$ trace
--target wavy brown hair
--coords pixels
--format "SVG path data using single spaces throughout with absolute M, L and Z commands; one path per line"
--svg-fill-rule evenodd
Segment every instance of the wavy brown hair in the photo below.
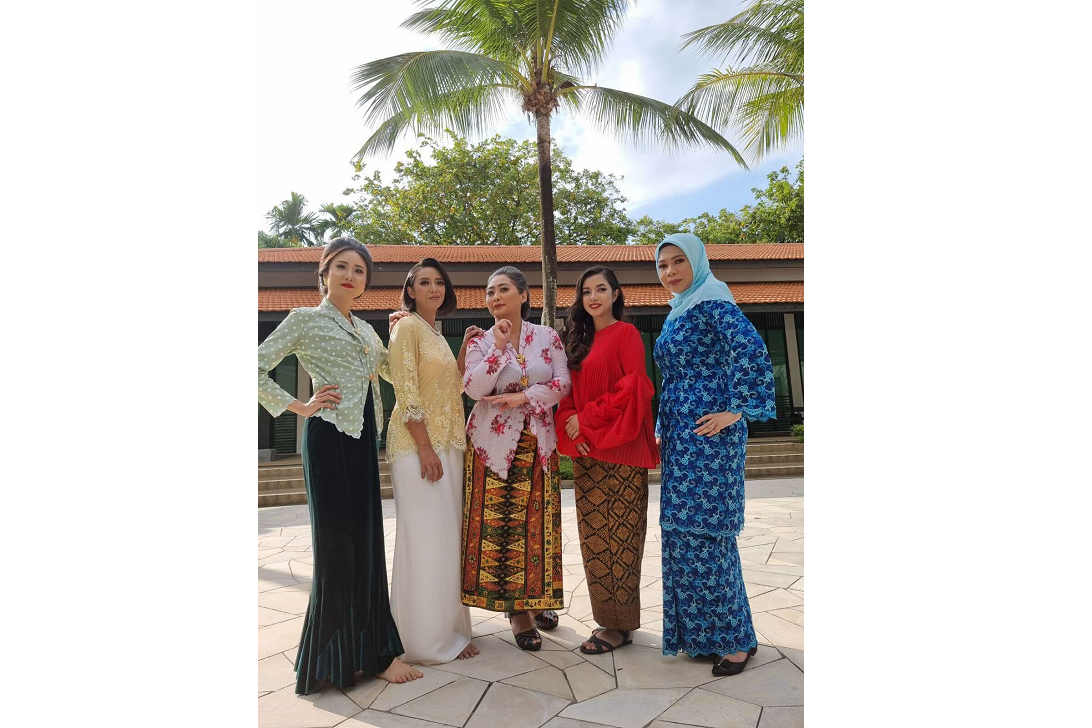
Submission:
M 566 353 L 570 370 L 579 370 L 582 362 L 591 349 L 595 333 L 595 327 L 591 315 L 584 309 L 582 291 L 586 280 L 593 275 L 603 275 L 612 291 L 618 291 L 618 296 L 612 304 L 612 315 L 619 321 L 625 321 L 624 302 L 624 295 L 614 271 L 604 266 L 595 266 L 583 271 L 576 285 L 576 296 L 568 314 L 566 329 Z

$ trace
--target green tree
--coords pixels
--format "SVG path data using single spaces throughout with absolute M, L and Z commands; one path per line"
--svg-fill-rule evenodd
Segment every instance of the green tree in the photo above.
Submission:
M 330 232 L 330 239 L 351 234 L 353 224 L 353 220 L 356 210 L 352 205 L 328 203 L 322 206 L 318 214 L 324 216 L 318 218 L 314 225 L 318 242 L 325 240 L 326 234 Z
M 802 139 L 804 106 L 804 0 L 752 0 L 751 4 L 727 22 L 702 28 L 684 35 L 681 49 L 694 45 L 707 55 L 727 60 L 734 55 L 743 67 L 716 69 L 699 77 L 694 85 L 676 104 L 676 108 L 690 112 L 706 120 L 715 128 L 733 128 L 745 142 L 745 147 L 756 163 L 773 150 L 786 147 Z
M 530 141 L 519 142 L 497 135 L 473 145 L 449 132 L 451 146 L 444 146 L 424 134 L 417 148 L 406 151 L 406 159 L 395 164 L 393 184 L 385 185 L 377 172 L 367 176 L 360 167 L 354 179 L 360 186 L 346 190 L 347 195 L 358 194 L 352 232 L 362 240 L 387 244 L 528 245 L 537 241 L 540 229 L 536 146 Z M 552 165 L 555 180 L 556 234 L 559 244 L 624 243 L 632 229 L 624 208 L 625 198 L 618 190 L 615 176 L 596 171 L 577 171 L 560 147 L 552 145 Z
M 294 243 L 288 239 L 275 235 L 271 235 L 263 231 L 258 231 L 258 248 L 276 248 L 299 247 L 299 243 Z
M 358 161 L 371 154 L 390 152 L 401 133 L 411 129 L 439 135 L 447 127 L 464 136 L 478 135 L 500 120 L 507 105 L 516 103 L 536 123 L 544 301 L 542 322 L 552 326 L 556 301 L 556 264 L 554 202 L 550 129 L 552 113 L 561 106 L 587 114 L 599 127 L 642 143 L 661 142 L 669 146 L 710 144 L 731 153 L 740 165 L 746 166 L 742 157 L 724 137 L 684 109 L 632 93 L 587 83 L 582 78 L 596 70 L 624 17 L 627 0 L 436 0 L 436 6 L 412 14 L 402 27 L 442 37 L 454 49 L 411 52 L 369 62 L 357 68 L 353 74 L 354 89 L 363 91 L 357 104 L 366 109 L 366 121 L 379 126 L 355 156 Z
M 273 207 L 266 215 L 270 223 L 270 230 L 274 235 L 287 239 L 295 245 L 311 246 L 321 243 L 321 237 L 316 230 L 317 217 L 315 212 L 305 212 L 306 198 L 292 191 L 290 199 L 283 201 L 280 206 Z
M 789 167 L 767 174 L 768 184 L 767 189 L 751 188 L 756 200 L 755 205 L 745 205 L 736 213 L 723 208 L 715 216 L 707 212 L 675 223 L 653 219 L 647 215 L 634 222 L 636 229 L 630 242 L 641 244 L 658 244 L 668 235 L 678 232 L 691 232 L 707 244 L 764 243 L 804 242 L 804 159 L 796 165 L 796 180 L 791 182 Z
M 672 234 L 691 231 L 685 223 L 672 223 L 661 220 L 656 220 L 646 215 L 634 221 L 634 231 L 630 242 L 637 244 L 658 245 L 663 239 Z

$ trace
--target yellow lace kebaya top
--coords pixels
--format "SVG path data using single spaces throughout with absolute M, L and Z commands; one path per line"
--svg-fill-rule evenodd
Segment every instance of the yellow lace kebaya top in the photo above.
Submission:
M 463 389 L 455 357 L 445 339 L 416 313 L 398 321 L 392 333 L 388 347 L 391 379 L 397 400 L 388 427 L 386 454 L 388 462 L 401 455 L 419 452 L 417 446 L 405 423 L 411 420 L 424 423 L 433 449 L 438 452 L 445 448 L 466 449 L 464 413 L 461 396 Z

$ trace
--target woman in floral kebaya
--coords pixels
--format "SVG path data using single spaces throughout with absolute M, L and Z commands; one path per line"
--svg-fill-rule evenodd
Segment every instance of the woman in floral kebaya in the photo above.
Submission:
M 533 651 L 541 648 L 541 637 L 535 628 L 552 629 L 558 625 L 557 609 L 563 608 L 559 457 L 552 409 L 571 389 L 564 346 L 554 329 L 525 321 L 530 309 L 530 293 L 524 274 L 509 265 L 494 272 L 487 283 L 486 305 L 497 324 L 467 344 L 463 380 L 466 395 L 478 400 L 466 426 L 470 444 L 466 452 L 461 583 L 463 604 L 508 613 L 519 648 Z

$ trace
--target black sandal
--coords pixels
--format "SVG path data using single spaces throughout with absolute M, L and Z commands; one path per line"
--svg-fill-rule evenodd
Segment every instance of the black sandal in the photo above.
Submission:
M 604 640 L 600 639 L 597 635 L 606 628 L 596 628 L 586 642 L 591 642 L 597 649 L 587 649 L 583 643 L 580 646 L 580 651 L 585 654 L 598 655 L 613 651 L 621 647 L 632 643 L 629 631 L 618 630 L 623 637 L 623 641 L 617 646 L 612 645 Z
M 757 651 L 757 645 L 748 651 L 748 654 L 742 662 L 732 662 L 725 658 L 717 662 L 712 668 L 712 674 L 717 677 L 732 676 L 741 673 L 744 669 L 751 656 L 755 655 Z
M 519 633 L 514 633 L 516 644 L 521 650 L 528 651 L 537 651 L 541 649 L 542 645 L 542 640 L 541 636 L 535 628 Z M 510 621 L 514 613 L 510 612 L 505 612 L 506 616 Z
M 538 628 L 548 631 L 556 628 L 559 623 L 559 618 L 555 610 L 545 610 L 534 616 L 534 621 Z

